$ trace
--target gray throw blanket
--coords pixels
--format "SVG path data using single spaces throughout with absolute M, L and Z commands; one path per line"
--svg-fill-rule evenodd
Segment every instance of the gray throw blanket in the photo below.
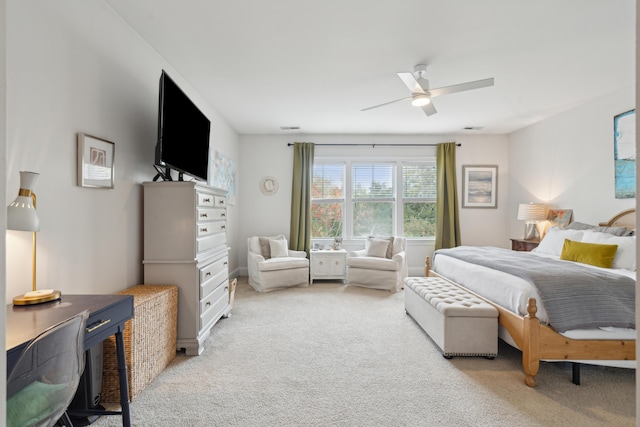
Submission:
M 549 324 L 555 331 L 562 332 L 573 329 L 585 329 L 603 327 L 635 328 L 635 280 L 628 277 L 580 265 L 580 264 L 541 257 L 527 252 L 520 252 L 490 247 L 461 247 L 447 249 L 440 249 L 433 254 L 434 263 L 438 253 L 520 277 L 533 285 L 539 293 L 548 316 Z

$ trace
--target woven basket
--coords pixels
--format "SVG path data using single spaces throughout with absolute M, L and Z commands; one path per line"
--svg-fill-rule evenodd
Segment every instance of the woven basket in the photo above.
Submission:
M 124 338 L 129 390 L 129 400 L 133 400 L 149 382 L 153 380 L 176 356 L 178 287 L 173 285 L 139 285 L 117 292 L 134 296 L 134 317 L 125 323 Z M 101 402 L 120 402 L 118 374 L 115 341 L 113 336 L 103 342 L 104 365 Z

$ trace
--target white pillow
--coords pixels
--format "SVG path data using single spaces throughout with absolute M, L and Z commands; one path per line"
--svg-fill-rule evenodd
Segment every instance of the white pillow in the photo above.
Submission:
M 288 257 L 288 248 L 287 241 L 279 239 L 278 240 L 270 239 L 269 242 L 271 254 L 271 258 Z
M 387 249 L 389 244 L 389 240 L 371 239 L 370 238 L 366 256 L 375 257 L 386 258 Z
M 564 244 L 564 240 L 567 239 L 580 242 L 582 239 L 583 231 L 565 229 L 561 229 L 557 227 L 551 227 L 546 232 L 544 237 L 538 246 L 534 251 L 556 256 L 560 256 Z
M 613 244 L 618 245 L 612 268 L 617 269 L 636 270 L 636 236 L 617 236 L 602 232 L 588 230 L 583 233 L 582 242 L 604 244 Z

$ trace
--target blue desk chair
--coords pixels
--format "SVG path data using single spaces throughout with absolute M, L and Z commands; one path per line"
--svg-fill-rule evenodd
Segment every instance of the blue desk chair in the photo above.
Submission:
M 7 379 L 7 427 L 45 426 L 52 427 L 59 419 L 64 425 L 73 426 L 66 410 L 77 389 L 81 375 L 84 369 L 84 338 L 86 323 L 89 314 L 87 310 L 43 332 L 26 347 Z

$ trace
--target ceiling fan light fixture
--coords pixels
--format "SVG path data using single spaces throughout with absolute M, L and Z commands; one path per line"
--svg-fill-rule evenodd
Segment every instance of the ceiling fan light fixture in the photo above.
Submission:
M 427 105 L 431 102 L 430 98 L 425 94 L 419 94 L 421 95 L 414 96 L 411 102 L 413 106 L 420 107 Z

